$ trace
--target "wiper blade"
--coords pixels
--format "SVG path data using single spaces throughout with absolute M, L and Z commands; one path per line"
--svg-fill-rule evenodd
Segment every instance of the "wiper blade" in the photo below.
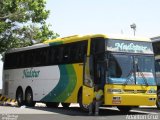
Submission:
M 124 81 L 124 85 L 128 85 L 126 84 L 131 80 L 133 79 L 131 77 L 133 76 L 131 76 L 133 72 L 133 70 L 132 68 L 127 76 L 127 78 L 125 82 Z
M 140 71 L 139 73 L 140 73 L 146 85 L 148 86 L 148 83 L 146 78 L 143 73 L 143 72 Z
M 143 73 L 143 71 L 142 73 L 139 69 L 139 66 L 137 64 L 137 72 L 140 73 L 140 74 L 142 77 L 146 85 L 148 86 L 148 83 L 146 78 Z

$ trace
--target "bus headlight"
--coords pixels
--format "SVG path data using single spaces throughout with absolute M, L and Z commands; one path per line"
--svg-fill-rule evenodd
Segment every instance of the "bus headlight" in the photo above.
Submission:
M 147 94 L 156 94 L 158 92 L 154 89 L 151 89 L 147 91 Z
M 110 88 L 112 89 L 107 89 L 107 92 L 112 93 L 117 93 L 115 94 L 119 93 L 122 93 L 123 92 L 122 89 L 117 89 L 113 88 L 115 89 Z

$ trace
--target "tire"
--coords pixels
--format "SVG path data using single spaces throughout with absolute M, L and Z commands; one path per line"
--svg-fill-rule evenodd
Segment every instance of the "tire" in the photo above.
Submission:
M 33 93 L 31 89 L 27 89 L 25 96 L 25 100 L 26 106 L 33 107 L 35 106 L 35 102 L 33 100 Z
M 52 108 L 58 108 L 59 104 L 58 102 L 47 102 L 46 105 L 47 107 Z
M 128 106 L 117 106 L 117 107 L 121 112 L 126 113 L 130 111 L 132 107 Z
M 23 105 L 24 104 L 23 97 L 23 93 L 22 89 L 18 89 L 16 93 L 16 98 L 17 104 L 19 107 Z
M 157 98 L 156 103 L 157 109 L 160 109 L 160 88 L 157 93 Z
M 64 107 L 62 108 L 69 108 L 70 104 L 71 103 L 62 103 L 60 104 Z
M 89 112 L 89 105 L 83 104 L 82 101 L 82 93 L 79 93 L 78 96 L 78 102 L 80 107 L 82 111 L 87 112 Z

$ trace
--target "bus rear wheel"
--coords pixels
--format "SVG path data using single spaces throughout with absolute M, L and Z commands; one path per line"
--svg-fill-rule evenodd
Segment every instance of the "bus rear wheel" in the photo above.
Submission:
M 16 93 L 16 97 L 17 103 L 19 107 L 23 105 L 23 91 L 20 89 L 18 89 Z
M 160 109 L 160 88 L 157 93 L 157 98 L 156 103 L 157 109 Z
M 117 106 L 118 109 L 122 112 L 126 113 L 130 111 L 132 107 L 128 106 Z
M 71 103 L 62 103 L 60 104 L 64 107 L 62 108 L 69 108 L 70 104 Z
M 47 102 L 46 105 L 47 107 L 52 108 L 58 108 L 59 104 L 58 102 Z
M 25 101 L 26 105 L 30 107 L 34 107 L 35 106 L 35 102 L 33 100 L 33 93 L 31 89 L 27 89 L 25 96 Z

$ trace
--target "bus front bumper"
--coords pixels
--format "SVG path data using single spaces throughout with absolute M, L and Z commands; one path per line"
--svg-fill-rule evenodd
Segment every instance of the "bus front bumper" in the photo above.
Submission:
M 125 85 L 115 85 L 111 84 L 113 85 L 105 85 L 104 94 L 104 104 L 107 105 L 112 105 L 117 106 L 121 105 L 126 106 L 155 106 L 156 104 L 157 95 L 156 93 L 157 87 L 155 86 L 147 86 Z
M 107 105 L 112 105 L 119 106 L 117 105 L 132 106 L 155 106 L 156 104 L 156 95 L 145 95 L 129 94 L 107 94 L 105 98 L 104 104 Z

